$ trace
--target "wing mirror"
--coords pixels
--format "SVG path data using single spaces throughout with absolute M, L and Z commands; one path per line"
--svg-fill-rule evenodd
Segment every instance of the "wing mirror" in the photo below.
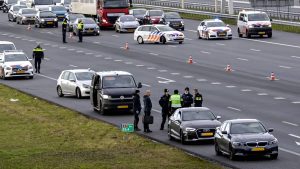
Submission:
M 270 21 L 273 21 L 272 17 L 271 19 L 270 17 Z
M 273 132 L 274 130 L 275 129 L 272 128 L 268 129 L 268 132 Z
M 228 135 L 227 131 L 222 131 L 221 133 L 226 135 L 227 133 Z
M 219 120 L 221 119 L 221 116 L 217 116 L 216 119 Z
M 227 23 L 226 27 L 230 27 L 229 23 L 228 25 Z
M 76 82 L 76 80 L 75 79 L 71 79 L 68 81 L 72 82 Z
M 140 81 L 138 84 L 138 88 L 142 88 L 142 83 Z

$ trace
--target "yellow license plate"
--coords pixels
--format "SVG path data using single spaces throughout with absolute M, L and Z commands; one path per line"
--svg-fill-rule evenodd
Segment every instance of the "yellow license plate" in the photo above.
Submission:
M 47 24 L 53 24 L 53 22 L 47 22 Z
M 22 71 L 17 71 L 17 73 L 25 73 L 25 71 L 21 70 Z
M 201 136 L 211 136 L 215 135 L 211 132 L 207 133 L 201 133 Z
M 264 34 L 265 34 L 265 32 L 258 32 L 258 34 L 261 34 L 259 35 Z
M 219 36 L 225 36 L 225 34 L 219 34 Z
M 121 109 L 128 108 L 128 105 L 120 105 L 122 106 L 117 106 L 117 108 Z
M 261 147 L 256 147 L 251 149 L 253 150 L 251 151 L 265 151 L 265 148 Z

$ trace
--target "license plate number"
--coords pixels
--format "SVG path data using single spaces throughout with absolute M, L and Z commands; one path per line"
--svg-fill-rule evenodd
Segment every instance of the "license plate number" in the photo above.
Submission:
M 25 73 L 25 71 L 21 70 L 16 72 L 17 74 L 20 73 Z
M 211 132 L 207 133 L 201 133 L 201 136 L 213 136 L 213 133 Z
M 220 33 L 219 36 L 225 36 L 225 34 L 224 33 Z
M 120 105 L 122 106 L 117 106 L 117 108 L 122 109 L 128 108 L 128 105 Z
M 86 31 L 90 33 L 91 32 L 95 32 L 93 30 L 90 30 Z
M 53 22 L 47 22 L 47 24 L 53 24 Z
M 251 149 L 253 150 L 251 151 L 264 151 L 266 149 L 262 147 L 256 147 Z
M 258 32 L 258 34 L 261 34 L 259 35 L 264 34 L 265 34 L 265 32 Z

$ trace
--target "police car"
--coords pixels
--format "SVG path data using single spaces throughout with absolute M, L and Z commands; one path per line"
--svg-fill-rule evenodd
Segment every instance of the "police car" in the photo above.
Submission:
M 227 25 L 221 20 L 217 19 L 206 19 L 208 20 L 203 20 L 199 25 L 197 29 L 198 37 L 200 39 L 221 39 L 219 38 L 226 39 L 232 39 L 232 33 L 231 28 Z
M 167 25 L 157 24 L 153 24 L 155 25 L 144 25 L 140 26 L 135 30 L 134 35 L 134 40 L 138 42 L 140 44 L 142 44 L 146 42 L 151 43 L 161 43 L 165 44 L 167 42 L 177 42 L 180 44 L 182 44 L 184 40 L 184 34 L 181 32 L 175 30 Z
M 10 77 L 27 77 L 31 79 L 32 79 L 34 75 L 33 71 L 33 67 L 30 61 L 32 60 L 28 58 L 24 52 L 15 50 L 11 50 L 13 51 L 4 51 L 3 55 L 0 56 L 0 76 L 4 79 L 6 79 Z

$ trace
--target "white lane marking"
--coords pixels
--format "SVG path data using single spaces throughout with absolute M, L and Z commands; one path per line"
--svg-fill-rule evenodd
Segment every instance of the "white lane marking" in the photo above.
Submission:
M 230 85 L 225 87 L 229 88 L 235 88 L 237 86 Z
M 167 72 L 167 70 L 157 70 L 160 72 Z
M 57 79 L 51 77 L 41 74 L 35 74 L 35 76 L 39 76 L 47 78 L 51 80 L 52 80 L 56 81 Z
M 117 35 L 112 35 L 112 36 L 116 37 L 120 37 Z
M 282 123 L 288 124 L 294 126 L 298 126 L 298 124 L 293 123 L 285 121 L 282 121 Z
M 294 137 L 300 139 L 300 136 L 292 134 L 288 134 L 289 136 Z
M 256 49 L 251 49 L 249 50 L 257 52 L 261 51 L 262 50 Z
M 221 43 L 216 43 L 216 45 L 225 46 L 225 44 Z
M 215 85 L 220 85 L 222 83 L 218 82 L 213 82 L 210 84 Z
M 87 55 L 93 55 L 95 53 L 84 53 Z
M 77 68 L 79 66 L 72 65 L 68 65 L 71 67 Z
M 31 42 L 37 41 L 35 40 L 31 39 L 33 40 L 27 40 Z M 56 46 L 57 48 L 57 45 Z
M 188 76 L 182 76 L 185 78 L 190 79 L 188 78 L 193 78 L 193 76 L 192 76 L 186 75 Z
M 104 57 L 102 55 L 95 55 L 96 58 Z
M 48 58 L 44 58 L 44 60 L 50 61 L 50 59 Z
M 279 150 L 292 154 L 298 156 L 300 156 L 300 153 L 297 153 L 293 151 L 279 147 Z
M 131 62 L 124 62 L 124 63 L 129 65 L 130 64 L 134 64 Z
M 76 50 L 72 48 L 66 50 L 72 51 Z
M 198 82 L 206 82 L 208 80 L 206 79 L 197 79 Z
M 83 51 L 75 51 L 78 53 L 83 53 Z
M 287 47 L 300 48 L 300 46 L 286 44 L 274 42 L 265 41 L 252 39 L 242 38 L 240 38 L 238 39 L 251 41 L 264 43 L 276 45 L 283 46 Z
M 161 114 L 161 111 L 154 109 L 152 109 L 153 111 Z
M 287 98 L 281 97 L 274 97 L 275 100 L 285 100 Z
M 165 80 L 163 81 L 159 80 L 158 83 L 169 84 L 170 83 L 175 82 L 177 81 L 173 80 L 161 77 L 156 77 L 159 79 Z
M 290 57 L 300 59 L 300 56 L 292 56 Z
M 148 53 L 151 55 L 158 56 L 158 54 L 154 53 Z
M 17 37 L 19 36 L 15 37 L 16 39 L 20 39 L 22 37 Z
M 169 74 L 173 75 L 180 75 L 180 73 L 174 72 Z
M 300 144 L 300 142 L 295 141 L 295 142 L 297 145 L 298 147 Z
M 46 43 L 43 45 L 47 46 L 51 44 Z M 22 38 L 22 40 L 23 40 L 23 39 Z
M 100 42 L 92 42 L 95 44 L 100 44 Z
M 170 47 L 176 48 L 178 46 L 172 45 L 167 45 Z
M 116 62 L 122 62 L 124 60 L 113 60 Z
M 49 31 L 46 33 L 50 34 L 54 34 L 52 32 Z
M 143 67 L 145 65 L 136 65 L 136 67 Z
M 293 67 L 285 66 L 280 65 L 279 67 L 281 68 L 290 69 Z
M 257 93 L 258 96 L 267 96 L 269 94 L 265 93 Z
M 144 83 L 142 85 L 147 87 L 151 87 L 152 86 Z
M 247 89 L 242 89 L 241 91 L 245 92 L 249 92 L 253 90 Z
M 8 34 L 3 33 L 2 35 L 4 36 Z
M 236 59 L 244 61 L 250 61 L 248 59 L 242 58 L 236 58 Z
M 195 30 L 188 30 L 186 31 L 193 32 L 198 32 Z
M 67 47 L 62 46 L 58 48 L 62 49 L 65 49 Z
M 206 54 L 210 54 L 210 52 L 205 51 L 201 51 L 201 53 Z
M 300 101 L 293 101 L 295 102 L 291 102 L 294 104 L 300 104 Z
M 26 38 L 22 38 L 23 41 L 27 41 L 27 39 Z
M 194 39 L 186 38 L 184 39 L 186 40 L 190 40 L 190 41 Z
M 240 113 L 241 110 L 237 108 L 231 107 L 227 107 L 227 108 L 232 110 L 239 111 Z
M 121 49 L 125 49 L 125 47 L 120 47 Z
M 149 67 L 146 69 L 151 70 L 155 70 L 157 68 L 153 67 Z
M 113 59 L 110 57 L 105 57 L 104 59 L 109 60 Z

